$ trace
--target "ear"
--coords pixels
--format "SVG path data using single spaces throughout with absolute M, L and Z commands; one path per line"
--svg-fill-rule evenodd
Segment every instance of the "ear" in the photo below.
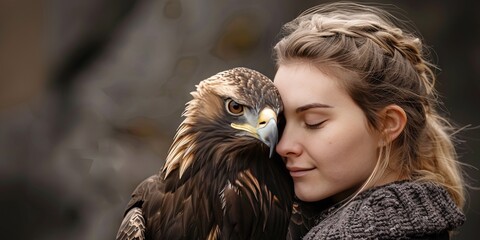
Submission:
M 391 142 L 397 138 L 401 133 L 403 131 L 407 121 L 407 117 L 404 109 L 397 105 L 393 104 L 386 106 L 382 111 L 381 109 L 380 115 L 382 120 L 383 128 L 381 132 L 384 138 L 379 142 L 379 146 L 383 146 Z

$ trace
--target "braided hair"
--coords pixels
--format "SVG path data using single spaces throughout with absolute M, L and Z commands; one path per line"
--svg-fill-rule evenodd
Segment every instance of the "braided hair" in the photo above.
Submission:
M 376 167 L 364 187 L 390 169 L 400 170 L 403 176 L 413 180 L 434 182 L 445 187 L 459 207 L 463 207 L 465 201 L 464 192 L 464 182 L 455 149 L 453 138 L 454 129 L 447 119 L 438 114 L 438 97 L 434 87 L 435 82 L 434 65 L 427 60 L 426 48 L 422 46 L 422 41 L 402 22 L 386 11 L 378 7 L 346 2 L 339 2 L 320 5 L 306 11 L 283 27 L 283 36 L 274 48 L 277 66 L 293 61 L 306 61 L 320 68 L 324 67 L 341 70 L 335 72 L 349 73 L 348 77 L 343 77 L 340 83 L 365 114 L 371 130 L 381 131 L 382 127 L 379 113 L 381 109 L 391 104 L 396 104 L 404 110 L 407 116 L 407 123 L 401 135 L 381 149 Z M 402 159 L 394 162 L 390 159 Z

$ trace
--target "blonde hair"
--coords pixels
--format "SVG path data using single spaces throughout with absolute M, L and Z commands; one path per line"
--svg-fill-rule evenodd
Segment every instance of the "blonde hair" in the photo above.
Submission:
M 378 164 L 364 187 L 371 181 L 385 173 L 391 163 L 390 158 L 401 159 L 397 166 L 403 175 L 412 180 L 433 182 L 445 187 L 459 207 L 463 207 L 465 201 L 464 184 L 460 164 L 457 159 L 453 138 L 454 129 L 448 121 L 437 112 L 438 98 L 434 87 L 435 81 L 434 66 L 426 60 L 425 50 L 420 39 L 407 30 L 406 26 L 392 15 L 379 7 L 362 5 L 354 3 L 342 2 L 323 5 L 308 10 L 292 21 L 283 26 L 283 37 L 274 48 L 277 65 L 285 64 L 291 61 L 307 61 L 319 67 L 331 66 L 351 73 L 354 78 L 343 79 L 343 85 L 352 98 L 365 114 L 370 128 L 381 132 L 381 120 L 378 114 L 381 109 L 391 104 L 395 104 L 403 108 L 407 116 L 407 122 L 402 134 L 380 151 Z

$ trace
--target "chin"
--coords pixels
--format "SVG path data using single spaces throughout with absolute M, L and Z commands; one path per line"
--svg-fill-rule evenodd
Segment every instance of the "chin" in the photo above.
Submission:
M 310 190 L 312 189 L 302 189 L 301 187 L 297 187 L 297 185 L 295 185 L 295 193 L 296 197 L 302 201 L 307 202 L 313 202 L 318 201 L 323 199 L 323 197 L 316 194 L 313 193 L 315 192 Z

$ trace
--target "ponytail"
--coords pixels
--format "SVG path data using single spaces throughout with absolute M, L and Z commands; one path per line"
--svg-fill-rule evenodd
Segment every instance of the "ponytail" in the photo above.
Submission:
M 465 201 L 464 192 L 464 181 L 460 164 L 457 160 L 457 156 L 453 140 L 454 129 L 447 120 L 435 113 L 427 113 L 426 120 L 426 125 L 423 133 L 419 141 L 418 158 L 413 171 L 419 180 L 431 181 L 439 184 L 445 187 L 452 197 L 455 202 L 460 208 L 464 206 Z

